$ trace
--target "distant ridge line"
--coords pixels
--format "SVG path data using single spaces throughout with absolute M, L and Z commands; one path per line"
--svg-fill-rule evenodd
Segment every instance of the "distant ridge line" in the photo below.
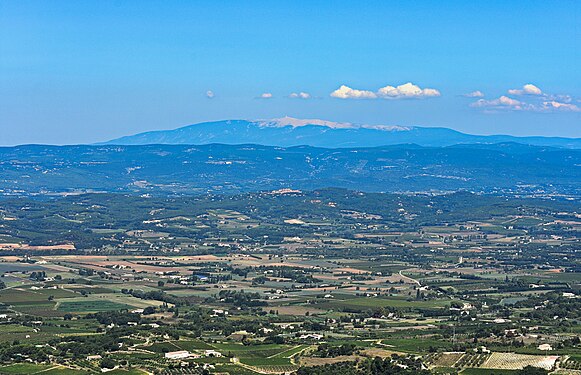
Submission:
M 415 144 L 426 147 L 442 147 L 460 144 L 482 144 L 515 143 L 538 146 L 581 149 L 581 138 L 531 136 L 523 137 L 504 135 L 475 135 L 463 133 L 449 128 L 387 125 L 370 125 L 312 119 L 298 119 L 290 117 L 284 117 L 268 120 L 228 120 L 198 123 L 171 130 L 150 131 L 127 136 L 100 143 L 98 144 L 139 145 L 153 144 L 178 145 L 202 145 L 216 143 L 231 145 L 246 144 L 257 144 L 269 146 L 289 147 L 303 145 L 328 148 L 363 147 L 373 147 L 406 144 Z

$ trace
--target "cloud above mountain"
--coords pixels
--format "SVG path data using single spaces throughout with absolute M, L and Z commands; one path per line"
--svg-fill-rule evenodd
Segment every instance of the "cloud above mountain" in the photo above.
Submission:
M 518 111 L 541 112 L 581 112 L 581 108 L 574 104 L 561 102 L 554 100 L 544 100 L 540 102 L 531 103 L 518 100 L 505 96 L 498 97 L 500 98 L 490 100 L 480 99 L 469 106 L 475 108 L 482 108 L 489 112 L 506 111 Z
M 361 90 L 353 89 L 345 85 L 341 85 L 340 88 L 334 91 L 329 95 L 332 97 L 342 99 L 376 99 L 377 95 L 374 92 L 366 90 Z
M 330 94 L 331 97 L 342 99 L 418 99 L 434 97 L 442 96 L 439 90 L 431 88 L 422 88 L 410 82 L 396 86 L 389 85 L 382 87 L 375 91 L 354 89 L 346 85 L 342 85 Z
M 508 94 L 515 95 L 543 95 L 543 94 L 542 90 L 538 87 L 534 85 L 529 83 L 530 84 L 526 84 L 521 88 L 523 89 L 510 89 L 508 90 Z
M 469 93 L 463 95 L 464 97 L 473 98 L 481 98 L 485 96 L 483 92 L 479 90 L 476 90 Z
M 395 87 L 389 85 L 379 89 L 378 92 L 379 97 L 386 98 L 391 98 L 395 99 L 404 98 L 418 98 L 435 97 L 442 96 L 438 90 L 430 88 L 426 88 L 422 89 L 418 86 L 409 82 L 402 85 Z
M 480 99 L 470 105 L 471 107 L 478 108 L 484 108 L 502 110 L 523 110 L 523 105 L 524 103 L 520 101 L 503 95 L 496 99 L 488 100 Z
M 543 102 L 543 109 L 548 110 L 552 110 L 570 112 L 581 112 L 581 108 L 575 104 L 558 102 L 558 101 L 553 100 L 551 101 L 547 101 Z
M 570 95 L 556 94 L 551 94 L 543 92 L 538 86 L 529 83 L 524 85 L 521 89 L 510 89 L 507 91 L 509 95 L 518 96 L 518 99 L 503 95 L 495 99 L 488 100 L 480 99 L 470 104 L 470 107 L 478 108 L 490 113 L 510 111 L 525 112 L 551 113 L 558 112 L 581 112 L 581 108 L 575 104 L 572 103 L 573 99 Z
M 300 91 L 302 92 L 294 92 L 289 95 L 289 98 L 308 99 L 312 98 L 311 97 L 311 95 L 309 93 Z

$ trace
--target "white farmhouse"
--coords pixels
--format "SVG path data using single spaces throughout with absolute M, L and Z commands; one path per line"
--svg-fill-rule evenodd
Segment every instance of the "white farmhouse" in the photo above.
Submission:
M 188 358 L 190 355 L 191 354 L 187 351 L 174 351 L 176 352 L 171 352 L 165 353 L 165 358 L 170 359 L 181 359 Z

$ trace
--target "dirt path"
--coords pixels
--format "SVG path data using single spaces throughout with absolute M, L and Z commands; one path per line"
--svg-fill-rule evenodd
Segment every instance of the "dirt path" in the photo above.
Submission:
M 403 275 L 401 269 L 399 272 L 400 277 L 401 277 L 405 280 L 407 280 L 418 285 L 419 286 L 421 286 L 421 283 L 419 281 L 407 276 Z

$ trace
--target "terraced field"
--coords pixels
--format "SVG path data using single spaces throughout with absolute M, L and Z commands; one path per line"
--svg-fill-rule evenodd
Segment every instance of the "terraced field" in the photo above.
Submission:
M 550 371 L 554 366 L 559 357 L 557 356 L 543 356 L 509 353 L 492 353 L 491 356 L 479 367 L 489 369 L 499 369 L 518 370 L 528 366 L 540 367 Z

